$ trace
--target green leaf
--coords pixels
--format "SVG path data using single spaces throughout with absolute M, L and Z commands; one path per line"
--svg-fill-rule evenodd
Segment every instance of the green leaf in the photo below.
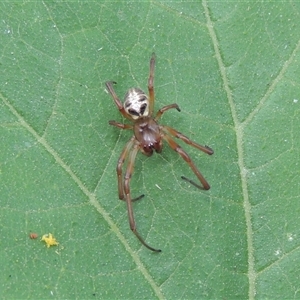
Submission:
M 2 1 L 0 8 L 1 55 L 0 60 L 0 172 L 1 298 L 158 299 L 210 299 L 299 298 L 300 283 L 299 168 L 300 89 L 299 80 L 300 43 L 299 2 L 293 2 L 163 2 L 113 2 L 109 1 L 63 2 Z M 166 104 L 177 103 L 182 111 L 171 110 L 165 113 L 160 122 L 173 127 L 197 142 L 212 147 L 216 154 L 209 156 L 179 141 L 211 185 L 211 191 L 202 191 L 180 179 L 181 174 L 193 179 L 193 173 L 183 159 L 165 144 L 163 153 L 147 157 L 139 153 L 131 182 L 132 198 L 145 193 L 144 199 L 133 204 L 136 223 L 140 234 L 151 246 L 162 249 L 162 253 L 153 253 L 140 244 L 129 228 L 125 202 L 118 200 L 117 181 L 115 169 L 120 153 L 133 132 L 107 125 L 109 120 L 125 122 L 105 88 L 104 81 L 113 80 L 119 83 L 114 87 L 121 100 L 129 87 L 138 86 L 146 91 L 151 52 L 156 52 L 155 89 L 156 96 L 155 111 Z M 41 237 L 51 232 L 60 245 L 47 248 Z M 40 235 L 36 240 L 28 238 L 31 231 Z

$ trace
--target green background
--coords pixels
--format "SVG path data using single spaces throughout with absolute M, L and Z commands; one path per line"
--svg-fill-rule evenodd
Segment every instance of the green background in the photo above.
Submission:
M 64 2 L 58 1 L 1 1 L 0 8 L 0 256 L 1 261 L 0 284 L 0 298 L 171 299 L 300 299 L 300 190 L 299 186 L 300 72 L 300 2 L 234 2 L 196 1 L 192 2 L 164 1 L 117 2 L 107 1 Z M 216 152 L 212 157 L 188 146 L 183 145 L 210 184 L 211 190 L 202 192 L 180 179 L 181 174 L 193 179 L 192 172 L 180 156 L 166 145 L 162 154 L 149 157 L 138 154 L 131 186 L 133 198 L 143 193 L 147 196 L 133 205 L 139 232 L 151 246 L 162 249 L 162 253 L 153 253 L 142 246 L 129 229 L 125 202 L 118 200 L 115 167 L 122 149 L 132 133 L 108 125 L 109 120 L 124 121 L 103 85 L 106 80 L 117 80 L 116 92 L 122 100 L 127 88 L 135 86 L 147 89 L 150 55 L 154 51 L 157 57 L 155 80 L 156 101 L 154 110 L 171 103 L 177 103 L 182 111 L 171 110 L 164 115 L 160 123 L 174 127 L 199 143 L 209 145 Z M 51 232 L 58 239 L 59 245 L 48 249 L 39 237 Z M 39 233 L 38 240 L 29 239 L 29 232 Z

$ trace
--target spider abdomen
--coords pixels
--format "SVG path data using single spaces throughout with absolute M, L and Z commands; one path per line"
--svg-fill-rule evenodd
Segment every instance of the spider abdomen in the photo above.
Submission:
M 156 121 L 152 118 L 148 117 L 144 117 L 137 120 L 134 126 L 134 133 L 136 138 L 140 144 L 142 153 L 148 156 L 152 155 L 154 149 L 157 153 L 162 151 L 162 140 L 161 135 L 160 128 Z
M 127 92 L 125 96 L 124 103 L 124 108 L 125 110 L 134 120 L 137 119 L 148 116 L 149 114 L 149 100 L 147 95 L 141 89 L 137 88 L 132 88 L 127 91 Z

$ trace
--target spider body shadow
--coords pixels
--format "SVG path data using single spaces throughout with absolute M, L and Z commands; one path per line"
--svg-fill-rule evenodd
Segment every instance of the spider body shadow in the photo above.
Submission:
M 165 125 L 159 125 L 157 121 L 167 110 L 172 109 L 180 110 L 177 104 L 171 104 L 160 108 L 153 118 L 153 111 L 155 98 L 154 95 L 154 79 L 155 55 L 153 52 L 150 62 L 150 72 L 148 82 L 148 96 L 140 88 L 131 88 L 126 92 L 124 104 L 120 101 L 113 88 L 114 81 L 109 81 L 105 83 L 108 91 L 111 95 L 116 105 L 120 112 L 126 119 L 130 120 L 134 124 L 124 124 L 111 120 L 108 124 L 123 129 L 131 129 L 135 133 L 125 146 L 119 158 L 116 169 L 117 173 L 119 199 L 126 201 L 130 228 L 142 244 L 149 249 L 155 252 L 161 252 L 161 250 L 152 247 L 146 243 L 137 230 L 133 212 L 132 202 L 140 199 L 145 195 L 142 195 L 134 199 L 131 198 L 130 187 L 130 181 L 133 173 L 136 154 L 140 151 L 147 156 L 151 156 L 155 150 L 159 154 L 162 150 L 164 140 L 168 143 L 170 147 L 180 155 L 188 164 L 202 185 L 200 185 L 182 175 L 182 179 L 186 180 L 198 188 L 206 190 L 210 189 L 210 186 L 193 162 L 190 157 L 175 141 L 173 137 L 180 139 L 185 143 L 198 149 L 210 155 L 214 153 L 210 147 L 198 144 L 193 141 L 173 128 Z M 128 159 L 127 166 L 123 180 L 122 176 L 122 168 L 126 159 Z

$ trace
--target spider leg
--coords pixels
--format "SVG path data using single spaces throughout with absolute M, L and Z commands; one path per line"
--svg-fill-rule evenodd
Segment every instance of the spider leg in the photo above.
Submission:
M 155 121 L 156 121 L 161 117 L 164 112 L 170 109 L 175 108 L 180 112 L 181 111 L 179 107 L 175 102 L 174 104 L 172 104 L 165 106 L 158 110 L 157 115 L 156 113 Z
M 132 129 L 133 127 L 133 126 L 129 124 L 125 124 L 117 122 L 113 120 L 110 120 L 109 123 L 110 125 L 123 129 Z
M 134 135 L 128 142 L 125 146 L 120 156 L 118 161 L 116 170 L 117 174 L 118 182 L 118 187 L 119 199 L 125 201 L 124 193 L 124 189 L 122 175 L 122 168 L 127 157 L 134 144 L 135 139 Z M 134 202 L 144 197 L 144 194 L 141 195 L 131 200 Z M 119 125 L 124 125 L 126 124 L 116 123 Z M 118 127 L 120 126 L 114 125 Z
M 175 137 L 180 139 L 187 144 L 196 148 L 210 155 L 211 155 L 214 153 L 213 149 L 212 149 L 206 145 L 204 146 L 201 145 L 191 140 L 186 136 L 176 130 L 175 129 L 168 126 L 163 125 L 161 128 L 163 131 L 168 133 Z
M 113 88 L 113 84 L 117 84 L 116 83 L 115 81 L 109 81 L 105 83 L 106 86 L 108 91 L 111 95 L 113 99 L 121 114 L 126 118 L 130 120 L 132 120 L 132 117 L 128 114 L 127 113 L 124 108 L 122 103 L 116 94 Z
M 154 95 L 154 78 L 155 60 L 155 53 L 152 53 L 152 56 L 150 62 L 150 72 L 148 82 L 149 100 L 149 115 L 151 116 L 153 112 L 155 96 Z
M 124 191 L 122 175 L 122 168 L 125 161 L 128 155 L 128 154 L 132 147 L 134 143 L 135 137 L 133 136 L 127 143 L 124 148 L 118 160 L 117 166 L 116 169 L 118 181 L 118 188 L 119 198 L 120 200 L 124 200 Z
M 188 181 L 200 189 L 209 190 L 210 188 L 209 184 L 208 183 L 200 172 L 195 165 L 187 153 L 174 141 L 171 137 L 166 134 L 164 136 L 163 134 L 163 139 L 165 139 L 171 148 L 177 152 L 188 164 L 201 183 L 203 185 L 201 186 L 199 185 L 190 180 L 183 176 L 182 175 L 182 179 L 184 179 Z M 200 150 L 204 151 L 201 149 L 200 149 Z
M 125 175 L 124 184 L 124 192 L 125 192 L 127 208 L 129 221 L 130 228 L 135 235 L 144 246 L 149 249 L 155 252 L 161 252 L 161 250 L 153 248 L 147 244 L 137 231 L 135 222 L 134 217 L 132 205 L 132 201 L 130 193 L 130 182 L 133 172 L 134 168 L 134 164 L 136 156 L 139 150 L 139 144 L 135 143 L 129 155 L 129 159 Z M 126 146 L 130 143 L 134 143 L 134 139 L 131 139 L 130 141 Z

